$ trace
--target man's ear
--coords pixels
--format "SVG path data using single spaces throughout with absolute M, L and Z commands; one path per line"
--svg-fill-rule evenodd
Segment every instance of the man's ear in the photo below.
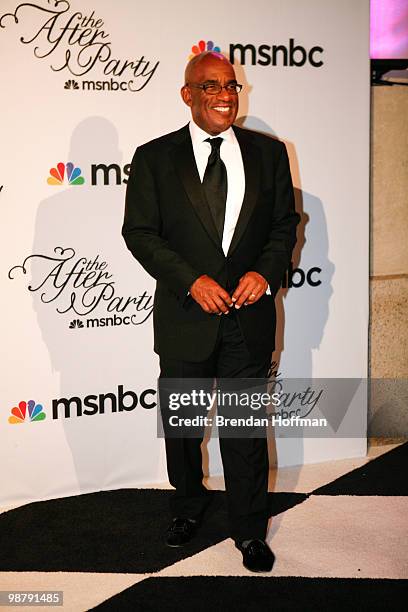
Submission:
M 187 106 L 191 107 L 192 103 L 191 96 L 191 92 L 188 86 L 186 85 L 184 85 L 181 89 L 181 96 L 184 102 Z

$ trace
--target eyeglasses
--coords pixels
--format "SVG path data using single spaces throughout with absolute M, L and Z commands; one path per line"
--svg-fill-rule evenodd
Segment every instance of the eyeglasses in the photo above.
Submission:
M 217 83 L 210 83 L 198 84 L 186 83 L 186 86 L 193 87 L 201 89 L 206 93 L 210 95 L 215 95 L 220 93 L 224 89 L 231 94 L 237 94 L 241 92 L 243 85 L 236 83 L 229 83 L 223 86 Z

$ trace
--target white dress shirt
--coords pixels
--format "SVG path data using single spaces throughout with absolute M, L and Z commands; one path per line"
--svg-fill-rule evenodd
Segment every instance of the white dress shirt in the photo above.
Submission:
M 227 174 L 227 195 L 224 228 L 223 233 L 222 248 L 226 257 L 233 236 L 240 212 L 245 192 L 245 176 L 244 169 L 240 147 L 233 130 L 232 127 L 216 136 L 212 136 L 207 133 L 191 120 L 189 124 L 189 128 L 192 141 L 194 155 L 201 182 L 202 182 L 210 153 L 211 153 L 211 144 L 204 141 L 209 138 L 222 137 L 224 142 L 220 146 L 220 156 L 226 166 Z M 268 284 L 266 294 L 270 294 L 270 288 Z
M 220 149 L 220 156 L 226 167 L 227 175 L 227 195 L 222 245 L 223 253 L 227 255 L 239 216 L 245 192 L 245 175 L 240 147 L 232 127 L 216 136 L 223 139 Z M 204 131 L 191 120 L 189 126 L 195 159 L 201 182 L 202 182 L 210 153 L 211 153 L 211 146 L 209 142 L 204 141 L 209 138 L 215 138 Z

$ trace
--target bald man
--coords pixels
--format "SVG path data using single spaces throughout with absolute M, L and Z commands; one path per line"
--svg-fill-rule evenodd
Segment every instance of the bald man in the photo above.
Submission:
M 123 236 L 130 251 L 157 283 L 154 305 L 154 349 L 160 357 L 160 379 L 242 379 L 267 377 L 274 345 L 276 320 L 274 298 L 289 263 L 295 242 L 298 217 L 294 209 L 293 189 L 286 150 L 283 143 L 233 125 L 237 115 L 241 85 L 237 83 L 233 65 L 222 55 L 211 51 L 195 56 L 187 66 L 180 96 L 191 112 L 191 120 L 187 126 L 138 147 L 133 158 L 127 189 Z M 225 478 L 230 534 L 243 557 L 244 566 L 251 571 L 263 572 L 272 570 L 274 556 L 266 541 L 268 517 L 267 499 L 268 467 L 267 441 L 265 437 L 219 438 Z M 173 437 L 166 429 L 166 452 L 169 480 L 175 490 L 171 503 L 172 521 L 166 533 L 166 545 L 183 547 L 192 539 L 204 518 L 210 492 L 204 487 L 201 450 L 202 434 L 191 437 Z

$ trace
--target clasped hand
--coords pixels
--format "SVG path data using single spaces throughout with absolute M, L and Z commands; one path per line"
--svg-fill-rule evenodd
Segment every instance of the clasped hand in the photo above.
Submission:
M 258 301 L 266 291 L 268 287 L 268 283 L 262 275 L 254 271 L 250 271 L 240 278 L 239 283 L 232 296 L 213 279 L 207 275 L 200 276 L 193 284 L 190 289 L 190 293 L 193 298 L 201 307 L 206 312 L 210 314 L 228 314 L 231 308 L 239 309 L 243 305 L 248 306 Z

